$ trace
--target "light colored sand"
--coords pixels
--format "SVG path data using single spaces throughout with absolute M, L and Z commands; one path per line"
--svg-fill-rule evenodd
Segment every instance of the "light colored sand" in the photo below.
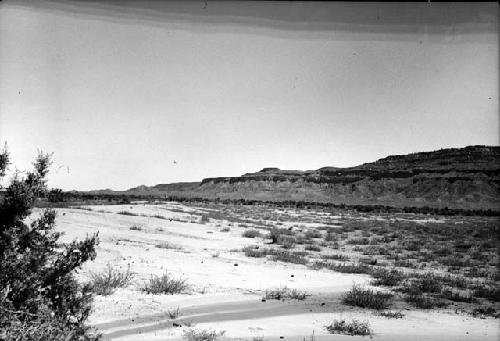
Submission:
M 456 314 L 452 310 L 428 312 L 422 311 L 402 311 L 407 315 L 402 319 L 388 319 L 378 316 L 373 311 L 350 308 L 340 304 L 340 295 L 351 287 L 353 283 L 368 284 L 369 276 L 341 274 L 326 270 L 318 271 L 308 269 L 304 266 L 244 257 L 243 253 L 233 251 L 247 245 L 262 244 L 261 240 L 242 238 L 243 228 L 233 226 L 229 232 L 219 232 L 226 222 L 211 222 L 207 224 L 177 222 L 169 219 L 197 220 L 193 217 L 198 211 L 179 204 L 156 205 L 93 206 L 91 211 L 75 209 L 58 209 L 57 229 L 66 233 L 62 239 L 69 241 L 98 231 L 100 243 L 96 260 L 84 266 L 78 275 L 81 280 L 87 280 L 89 271 L 99 271 L 108 264 L 125 269 L 129 266 L 136 275 L 133 283 L 107 297 L 97 296 L 90 322 L 102 332 L 105 340 L 156 340 L 181 339 L 186 326 L 174 327 L 166 312 L 179 307 L 182 314 L 176 322 L 184 325 L 190 323 L 196 328 L 226 330 L 225 339 L 251 339 L 260 335 L 270 340 L 279 339 L 281 335 L 287 340 L 309 339 L 313 333 L 316 340 L 355 340 L 364 338 L 328 334 L 324 326 L 339 318 L 368 320 L 375 333 L 374 340 L 498 340 L 500 336 L 498 320 L 473 318 L 469 316 Z M 162 275 L 165 271 L 186 279 L 192 286 L 191 294 L 175 295 L 148 295 L 138 289 L 153 274 Z M 260 301 L 265 289 L 282 286 L 303 289 L 312 295 L 304 301 Z M 168 249 L 155 247 L 162 242 L 173 244 L 181 249 Z M 120 211 L 129 211 L 143 216 L 127 216 L 116 213 Z M 141 231 L 129 230 L 132 225 L 141 226 Z M 183 207 L 186 213 L 169 211 Z M 168 219 L 154 219 L 151 215 L 161 215 Z

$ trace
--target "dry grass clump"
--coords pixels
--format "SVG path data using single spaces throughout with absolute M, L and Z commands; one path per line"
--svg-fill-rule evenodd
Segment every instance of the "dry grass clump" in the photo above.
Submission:
M 171 295 L 186 292 L 190 287 L 186 280 L 181 278 L 174 278 L 170 276 L 167 272 L 161 276 L 152 276 L 148 282 L 144 284 L 141 290 L 149 294 L 169 294 Z
M 474 292 L 474 296 L 487 299 L 488 300 L 494 302 L 500 302 L 500 288 L 498 287 L 494 287 L 492 283 L 491 285 L 486 284 L 482 284 L 482 285 L 479 284 L 475 286 Z
M 366 274 L 370 274 L 371 270 L 370 266 L 363 264 L 358 263 L 356 264 L 331 264 L 328 268 L 328 269 L 336 271 L 336 272 L 345 273 Z
M 375 279 L 370 284 L 377 286 L 387 286 L 391 287 L 400 285 L 405 278 L 404 273 L 395 269 L 388 270 L 382 268 L 379 268 L 372 270 L 371 275 Z
M 326 260 L 332 260 L 345 261 L 349 261 L 349 257 L 347 255 L 339 254 L 329 254 L 331 255 L 326 254 L 322 254 L 321 256 L 320 254 L 320 258 Z
M 129 211 L 120 211 L 118 212 L 117 213 L 117 214 L 129 216 L 137 216 L 139 215 Z
M 419 295 L 423 293 L 440 293 L 443 287 L 443 278 L 436 275 L 430 272 L 421 274 L 416 277 L 412 278 L 405 282 L 400 290 L 405 293 L 412 295 Z
M 253 229 L 248 229 L 250 230 L 245 230 L 242 235 L 243 237 L 248 238 L 252 238 L 261 237 L 261 234 L 259 230 Z
M 173 320 L 179 318 L 177 317 L 181 316 L 181 312 L 179 307 L 175 308 L 177 309 L 167 310 L 167 314 L 169 318 Z
M 267 289 L 264 296 L 264 299 L 271 299 L 280 300 L 289 299 L 304 300 L 308 296 L 306 292 L 295 289 L 291 289 L 285 286 L 281 288 Z
M 444 301 L 438 298 L 426 295 L 411 294 L 405 296 L 405 301 L 411 305 L 417 308 L 422 309 L 426 309 L 441 308 L 447 306 L 448 304 Z
M 158 243 L 154 246 L 157 248 L 168 249 L 177 250 L 181 250 L 182 248 L 181 246 L 164 241 Z
M 348 305 L 380 310 L 385 309 L 389 306 L 393 295 L 389 293 L 376 292 L 370 289 L 363 289 L 358 285 L 354 284 L 350 291 L 344 294 L 342 299 L 343 303 Z
M 270 230 L 268 237 L 271 241 L 272 244 L 279 244 L 280 240 L 283 236 L 290 236 L 294 234 L 293 232 L 287 229 L 283 228 L 275 228 L 275 227 Z
M 276 250 L 276 251 L 273 256 L 273 260 L 296 264 L 300 264 L 304 265 L 308 263 L 308 259 L 304 257 L 302 252 L 292 252 L 284 250 Z
M 369 325 L 369 321 L 359 321 L 354 319 L 350 322 L 343 320 L 334 320 L 330 325 L 326 326 L 327 331 L 332 334 L 358 335 L 364 336 L 371 335 L 372 331 Z
M 281 249 L 269 248 L 261 248 L 258 246 L 245 246 L 242 250 L 247 257 L 262 258 L 267 256 L 271 256 L 274 261 L 279 261 L 296 264 L 303 264 L 303 265 L 308 263 L 308 259 L 303 256 L 308 253 L 299 251 L 290 251 Z
M 310 244 L 309 244 L 305 246 L 305 250 L 310 251 L 316 252 L 320 252 L 321 251 L 321 247 L 320 247 L 316 245 Z
M 202 329 L 198 330 L 193 328 L 188 328 L 190 329 L 185 330 L 183 334 L 183 338 L 187 341 L 214 341 L 219 337 L 223 336 L 225 333 L 225 331 L 222 331 L 218 332 L 214 330 L 206 329 Z
M 130 283 L 134 276 L 129 267 L 124 271 L 119 269 L 115 269 L 108 263 L 106 270 L 97 273 L 93 272 L 89 274 L 90 279 L 89 283 L 92 289 L 95 294 L 100 295 L 106 296 L 112 294 L 116 288 L 125 287 Z
M 405 315 L 400 311 L 393 312 L 391 311 L 384 311 L 379 314 L 379 315 L 387 318 L 398 319 L 402 319 Z

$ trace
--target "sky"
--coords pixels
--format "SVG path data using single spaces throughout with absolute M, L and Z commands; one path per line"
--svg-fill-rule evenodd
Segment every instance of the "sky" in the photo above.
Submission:
M 0 143 L 7 143 L 14 169 L 28 170 L 38 150 L 54 153 L 48 185 L 69 190 L 111 189 L 122 190 L 139 185 L 201 180 L 206 177 L 235 176 L 269 167 L 306 170 L 329 166 L 346 167 L 374 161 L 385 156 L 471 145 L 499 145 L 498 54 L 498 3 L 453 3 L 230 2 L 196 1 L 183 2 L 135 1 L 6 1 L 0 2 Z

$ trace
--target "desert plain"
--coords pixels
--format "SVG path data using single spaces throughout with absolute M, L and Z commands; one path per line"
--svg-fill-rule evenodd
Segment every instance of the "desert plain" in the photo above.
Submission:
M 84 265 L 77 275 L 82 284 L 110 270 L 131 275 L 125 284 L 95 298 L 89 324 L 102 334 L 104 340 L 181 340 L 187 338 L 186 330 L 213 331 L 220 340 L 452 340 L 498 340 L 500 336 L 497 293 L 495 287 L 498 283 L 498 256 L 495 246 L 495 234 L 467 235 L 467 228 L 473 226 L 476 231 L 493 231 L 498 224 L 498 217 L 455 217 L 408 214 L 394 215 L 323 209 L 300 209 L 283 207 L 164 202 L 151 203 L 137 202 L 124 205 L 98 205 L 57 208 L 56 230 L 64 233 L 62 241 L 70 241 L 97 233 L 100 241 L 95 260 Z M 354 287 L 387 295 L 386 306 L 376 309 L 346 303 L 345 296 Z M 143 289 L 152 278 L 166 274 L 186 286 L 178 293 L 154 294 Z M 354 320 L 368 323 L 372 334 L 366 336 L 331 333 L 327 328 L 335 320 L 348 322 Z M 420 295 L 429 299 L 422 302 L 409 299 L 411 284 L 430 274 L 436 275 L 438 290 L 423 290 Z M 380 272 L 387 274 L 395 270 L 397 283 L 376 284 L 374 278 L 386 278 Z M 425 231 L 426 240 L 419 240 L 419 228 Z M 428 232 L 456 229 L 447 234 Z M 274 240 L 270 237 L 274 230 L 281 237 Z M 35 218 L 41 212 L 37 208 L 30 217 Z M 455 231 L 463 231 L 467 240 Z

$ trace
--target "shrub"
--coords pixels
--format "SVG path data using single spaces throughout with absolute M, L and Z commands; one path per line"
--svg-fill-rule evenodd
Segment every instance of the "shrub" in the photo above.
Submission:
M 310 251 L 317 252 L 321 251 L 321 248 L 319 246 L 313 245 L 306 245 L 305 248 L 305 250 Z
M 164 242 L 160 242 L 154 246 L 157 248 L 170 249 L 177 250 L 181 250 L 182 248 L 181 246 L 174 244 L 168 243 L 170 242 L 162 241 Z
M 310 230 L 305 233 L 305 237 L 306 239 L 321 238 L 322 236 L 322 234 L 318 231 L 312 230 Z
M 326 326 L 327 331 L 333 334 L 359 335 L 365 336 L 371 334 L 372 332 L 369 326 L 369 322 L 367 321 L 362 322 L 354 319 L 350 322 L 346 322 L 345 320 L 335 320 L 328 326 Z
M 138 214 L 133 213 L 129 211 L 120 211 L 117 213 L 121 215 L 132 216 L 138 216 Z
M 291 289 L 286 287 L 281 287 L 283 288 L 267 289 L 264 296 L 265 299 L 273 299 L 278 300 L 291 299 L 304 300 L 307 296 L 306 292 L 295 289 Z
M 295 238 L 291 236 L 281 236 L 279 242 L 278 240 L 278 244 L 282 246 L 285 249 L 290 249 L 294 248 L 295 244 Z
M 74 277 L 74 271 L 84 263 L 96 257 L 95 247 L 98 242 L 97 235 L 69 243 L 62 243 L 58 240 L 62 234 L 54 231 L 56 211 L 48 209 L 44 210 L 39 218 L 27 225 L 24 221 L 31 213 L 35 200 L 46 193 L 46 178 L 50 164 L 50 155 L 40 153 L 34 164 L 34 171 L 29 172 L 23 177 L 16 175 L 10 183 L 0 204 L 0 340 L 94 340 L 98 339 L 85 324 L 91 309 L 92 292 L 90 286 L 78 284 Z M 9 161 L 8 151 L 4 150 L 0 152 L 0 178 L 4 177 Z
M 259 249 L 259 247 L 257 246 L 247 246 L 242 249 L 242 250 L 245 254 L 247 257 L 251 257 L 258 258 L 265 257 L 267 253 L 266 253 L 265 249 Z
M 378 261 L 376 258 L 364 257 L 363 257 L 359 259 L 359 262 L 365 264 L 372 265 L 376 265 Z
M 180 308 L 178 306 L 176 309 L 172 310 L 167 310 L 167 314 L 169 317 L 169 319 L 177 319 L 181 314 Z
M 188 285 L 186 280 L 181 278 L 176 279 L 171 277 L 167 272 L 161 276 L 152 276 L 148 282 L 140 289 L 149 294 L 172 294 L 182 293 L 189 289 L 190 286 Z
M 286 262 L 288 263 L 301 264 L 303 265 L 308 263 L 308 260 L 301 255 L 301 253 L 295 252 L 291 252 L 283 250 L 279 250 L 281 251 L 274 253 L 273 258 L 273 260 L 278 261 Z
M 367 274 L 371 273 L 371 270 L 369 266 L 362 264 L 342 264 L 338 265 L 332 264 L 328 268 L 337 272 L 344 273 L 353 273 L 360 274 L 362 273 Z
M 425 309 L 431 309 L 437 307 L 441 308 L 447 306 L 447 303 L 442 300 L 432 297 L 419 294 L 411 294 L 406 296 L 405 297 L 405 301 L 410 304 L 416 307 L 416 308 Z
M 253 238 L 260 237 L 261 235 L 260 231 L 259 231 L 255 229 L 251 229 L 249 230 L 245 230 L 242 235 L 243 237 L 248 238 Z
M 379 315 L 387 318 L 400 319 L 401 319 L 405 316 L 401 311 L 395 312 L 387 311 L 383 311 L 385 312 L 381 312 Z
M 282 235 L 293 235 L 293 232 L 283 228 L 272 228 L 269 234 L 268 238 L 271 239 L 271 243 L 274 244 L 280 243 L 279 242 Z
M 327 260 L 332 259 L 330 260 L 348 261 L 349 259 L 350 258 L 346 255 L 340 254 L 332 254 L 330 255 L 321 255 L 321 258 Z
M 453 290 L 447 289 L 442 291 L 441 295 L 442 297 L 455 302 L 460 302 L 473 303 L 477 301 L 477 300 L 473 295 L 469 294 L 468 295 L 464 295 L 461 293 Z
M 493 302 L 499 302 L 500 300 L 500 288 L 496 287 L 482 286 L 477 286 L 475 290 L 474 291 L 474 295 L 477 297 L 485 298 Z
M 213 341 L 222 336 L 225 334 L 225 331 L 216 332 L 215 330 L 204 329 L 202 330 L 197 330 L 193 328 L 192 328 L 185 330 L 183 334 L 183 338 L 187 341 Z
M 335 233 L 329 232 L 325 235 L 324 240 L 327 242 L 331 242 L 336 241 L 338 240 L 338 236 Z
M 374 279 L 371 284 L 377 286 L 390 286 L 390 287 L 399 285 L 401 281 L 405 278 L 403 272 L 393 269 L 389 270 L 380 268 L 372 271 L 371 274 Z
M 370 241 L 368 238 L 364 237 L 360 238 L 358 238 L 348 239 L 346 243 L 348 244 L 355 245 L 367 245 L 371 242 Z
M 56 203 L 63 202 L 64 200 L 64 195 L 62 189 L 56 188 L 52 189 L 51 189 L 49 193 L 47 198 L 49 202 Z
M 381 309 L 386 309 L 390 304 L 390 300 L 392 299 L 393 295 L 389 293 L 375 292 L 370 289 L 363 289 L 359 286 L 355 284 L 351 289 L 351 290 L 344 294 L 342 299 L 343 303 L 348 305 L 380 310 Z
M 107 268 L 103 271 L 98 273 L 90 273 L 90 281 L 89 283 L 93 292 L 98 295 L 102 295 L 104 296 L 109 295 L 113 293 L 114 289 L 128 285 L 133 278 L 134 274 L 130 272 L 129 266 L 126 271 L 121 270 L 113 269 L 110 264 L 107 264 Z
M 491 316 L 496 318 L 500 318 L 500 313 L 497 313 L 497 312 L 495 308 L 490 306 L 491 307 L 484 308 L 482 307 L 473 309 L 472 313 L 470 314 L 474 317 Z
M 431 293 L 439 293 L 442 289 L 442 287 L 441 278 L 437 276 L 432 273 L 429 272 L 419 276 L 415 281 L 415 282 L 418 287 L 422 292 Z

